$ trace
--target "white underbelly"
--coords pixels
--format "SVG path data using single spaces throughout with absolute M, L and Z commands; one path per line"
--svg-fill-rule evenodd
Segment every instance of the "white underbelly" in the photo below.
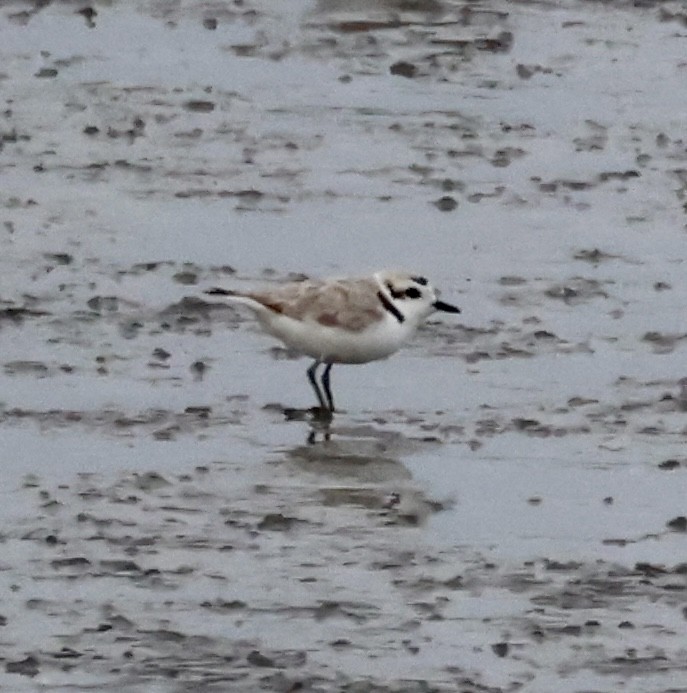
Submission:
M 356 364 L 385 358 L 397 351 L 410 336 L 413 331 L 397 322 L 384 321 L 359 332 L 348 331 L 337 327 L 324 327 L 316 324 L 300 322 L 284 316 L 275 316 L 267 322 L 261 321 L 268 332 L 282 341 L 289 347 L 322 362 Z

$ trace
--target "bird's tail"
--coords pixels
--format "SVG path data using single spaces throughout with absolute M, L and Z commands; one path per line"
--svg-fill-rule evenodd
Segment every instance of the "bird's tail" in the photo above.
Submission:
M 207 295 L 225 298 L 234 303 L 242 304 L 250 308 L 255 312 L 259 314 L 270 311 L 270 307 L 261 302 L 251 295 L 232 290 L 215 287 L 202 292 Z

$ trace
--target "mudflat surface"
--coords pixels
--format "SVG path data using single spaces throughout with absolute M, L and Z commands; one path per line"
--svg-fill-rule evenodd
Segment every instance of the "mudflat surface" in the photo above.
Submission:
M 685 140 L 687 15 L 681 2 L 337 2 L 123 2 L 0 3 L 0 442 L 3 484 L 0 490 L 0 689 L 11 691 L 278 691 L 667 693 L 687 690 L 687 394 L 685 356 L 687 145 Z M 302 362 L 261 334 L 249 317 L 202 294 L 209 287 L 246 288 L 304 276 L 358 274 L 382 267 L 405 267 L 428 276 L 463 313 L 431 320 L 409 347 L 387 361 L 332 371 L 340 412 L 328 430 L 306 415 L 312 399 Z

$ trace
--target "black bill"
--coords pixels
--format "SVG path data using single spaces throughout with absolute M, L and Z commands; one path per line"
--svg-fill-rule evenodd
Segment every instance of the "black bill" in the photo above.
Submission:
M 438 300 L 433 303 L 434 310 L 441 311 L 451 313 L 461 313 L 460 309 L 457 307 L 439 300 Z

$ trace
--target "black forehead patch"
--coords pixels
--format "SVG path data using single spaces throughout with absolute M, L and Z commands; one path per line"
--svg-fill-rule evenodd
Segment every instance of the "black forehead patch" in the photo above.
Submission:
M 414 276 L 410 278 L 412 279 L 411 280 L 420 285 L 425 286 L 428 284 L 428 280 L 425 277 L 421 276 Z

